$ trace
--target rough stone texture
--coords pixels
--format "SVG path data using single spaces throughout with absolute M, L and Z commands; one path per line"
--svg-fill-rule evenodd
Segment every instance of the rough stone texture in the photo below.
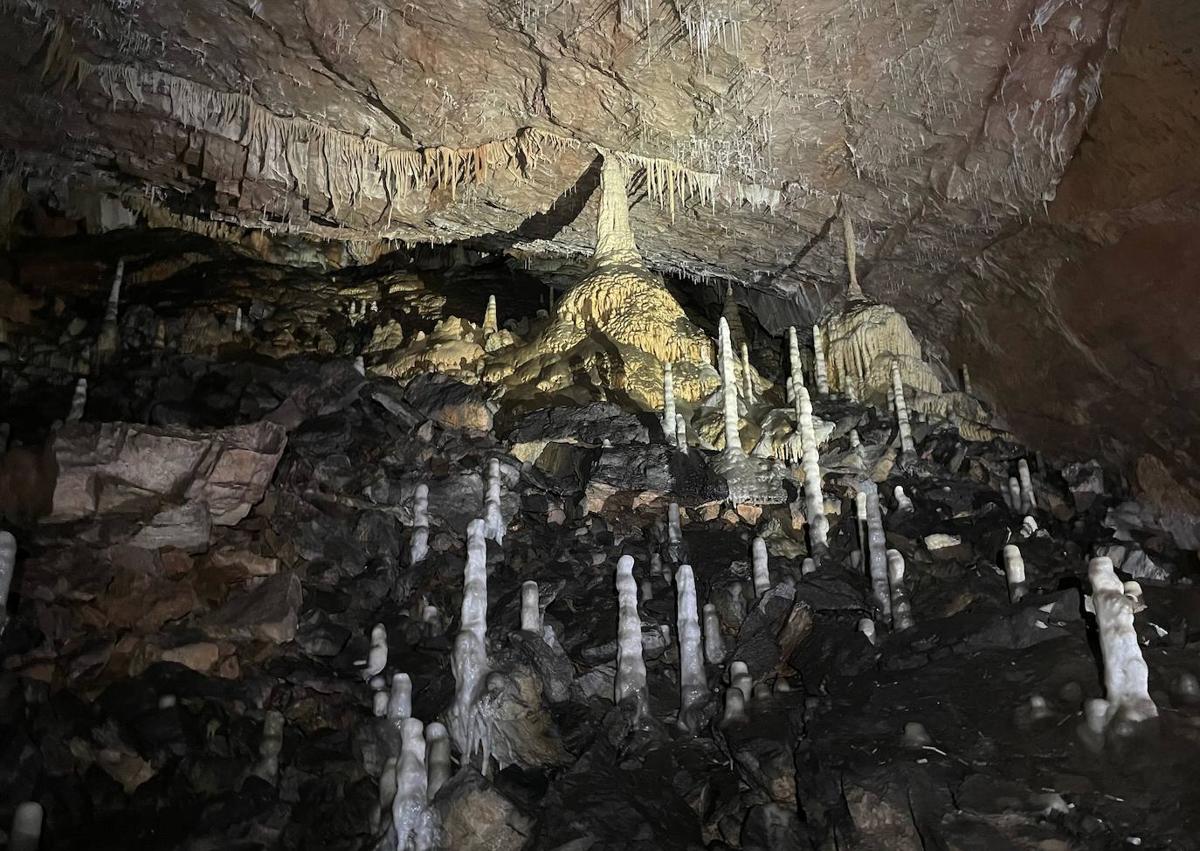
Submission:
M 215 431 L 155 428 L 126 423 L 76 424 L 65 427 L 55 438 L 54 447 L 58 475 L 49 522 L 63 522 L 103 514 L 141 514 L 166 502 L 203 503 L 215 525 L 233 525 L 242 520 L 264 495 L 287 441 L 283 428 L 272 423 L 262 422 Z

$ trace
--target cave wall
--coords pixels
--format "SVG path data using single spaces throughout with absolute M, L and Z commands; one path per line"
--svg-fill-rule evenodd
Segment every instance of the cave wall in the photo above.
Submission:
M 957 358 L 964 361 L 1018 434 L 1066 457 L 1102 456 L 1121 462 L 1141 492 L 1165 507 L 1197 511 L 1200 507 L 1200 352 L 1193 339 L 1200 321 L 1200 160 L 1194 155 L 1200 148 L 1200 8 L 1182 0 L 1146 0 L 1131 10 L 1122 45 L 1106 79 L 1104 95 L 1044 221 L 1031 224 L 990 245 L 975 264 L 965 291 L 964 317 L 952 347 Z

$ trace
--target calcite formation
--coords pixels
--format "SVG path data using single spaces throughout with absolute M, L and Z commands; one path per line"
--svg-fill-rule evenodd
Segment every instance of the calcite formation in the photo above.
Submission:
M 596 393 L 604 398 L 628 398 L 645 409 L 664 408 L 663 365 L 672 364 L 673 389 L 676 401 L 695 406 L 718 386 L 718 378 L 710 363 L 713 345 L 703 332 L 693 325 L 659 276 L 645 268 L 630 227 L 626 167 L 620 158 L 605 154 L 601 171 L 600 200 L 595 249 L 589 274 L 560 298 L 555 319 L 535 339 L 488 366 L 484 378 L 514 388 L 534 386 L 541 393 L 552 393 L 577 383 L 593 383 Z
M 844 309 L 827 317 L 822 324 L 822 335 L 825 339 L 825 355 L 831 390 L 845 394 L 851 388 L 861 401 L 882 406 L 892 385 L 891 363 L 897 361 L 905 385 L 933 395 L 941 394 L 943 386 L 923 358 L 922 348 L 903 315 L 890 306 L 863 299 L 847 301 Z

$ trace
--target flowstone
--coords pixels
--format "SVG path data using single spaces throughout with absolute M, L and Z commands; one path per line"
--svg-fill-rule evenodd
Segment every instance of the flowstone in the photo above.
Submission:
M 484 372 L 485 381 L 505 384 L 510 394 L 521 387 L 552 394 L 578 383 L 591 384 L 598 397 L 620 402 L 628 399 L 647 409 L 663 409 L 663 365 L 672 363 L 675 400 L 694 406 L 717 389 L 719 378 L 711 363 L 713 345 L 703 332 L 691 323 L 660 277 L 645 268 L 629 225 L 626 168 L 616 156 L 603 157 L 596 245 L 589 274 L 560 299 L 555 319 L 530 344 L 499 353 Z

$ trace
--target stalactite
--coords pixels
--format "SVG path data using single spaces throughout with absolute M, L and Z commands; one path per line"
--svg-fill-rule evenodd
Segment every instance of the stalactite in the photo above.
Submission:
M 864 295 L 858 280 L 856 265 L 856 242 L 852 219 L 843 202 L 841 213 L 845 246 L 845 255 L 849 278 L 847 296 L 848 300 L 863 299 Z

